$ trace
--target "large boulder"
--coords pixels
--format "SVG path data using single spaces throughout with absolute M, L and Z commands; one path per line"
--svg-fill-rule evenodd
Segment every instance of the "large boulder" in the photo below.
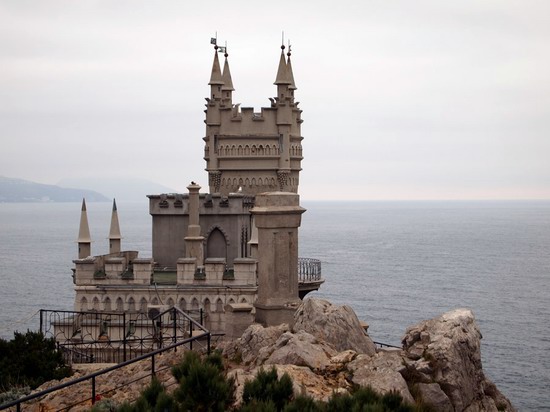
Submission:
M 402 396 L 404 400 L 410 403 L 414 403 L 414 399 L 409 391 L 407 383 L 401 373 L 404 368 L 401 352 L 395 351 L 381 351 L 371 357 L 366 355 L 358 355 L 356 359 L 349 363 L 347 366 L 352 375 L 352 382 L 357 385 L 366 387 L 370 386 L 376 391 L 383 394 L 393 391 L 397 392 Z
M 347 350 L 353 350 L 353 351 L 371 356 L 375 354 L 376 350 L 375 346 L 371 339 L 367 336 L 352 308 L 346 305 L 340 306 L 333 305 L 329 302 L 325 300 L 314 298 L 305 299 L 294 315 L 293 332 L 304 331 L 309 333 L 318 339 L 331 345 L 339 352 Z
M 485 376 L 482 369 L 480 347 L 481 335 L 472 311 L 468 309 L 457 309 L 430 320 L 424 321 L 407 329 L 406 333 L 402 340 L 404 351 L 409 360 L 407 364 L 407 376 L 416 378 L 423 384 L 428 380 L 438 384 L 443 393 L 447 396 L 455 411 L 502 410 L 515 410 L 510 403 Z M 434 386 L 429 387 L 421 386 L 421 392 L 431 399 L 437 398 L 436 403 L 445 401 Z
M 329 365 L 331 358 L 338 353 L 330 346 L 319 341 L 312 335 L 304 331 L 300 331 L 294 334 L 287 332 L 280 336 L 276 343 L 271 348 L 271 352 L 266 360 L 258 358 L 259 363 L 287 365 L 306 366 L 313 370 L 319 370 L 324 369 Z
M 224 349 L 224 355 L 230 358 L 240 358 L 244 364 L 256 364 L 261 352 L 263 353 L 277 341 L 281 335 L 289 330 L 289 324 L 283 324 L 266 328 L 259 324 L 251 324 L 245 331 L 241 337 L 234 341 L 228 342 Z

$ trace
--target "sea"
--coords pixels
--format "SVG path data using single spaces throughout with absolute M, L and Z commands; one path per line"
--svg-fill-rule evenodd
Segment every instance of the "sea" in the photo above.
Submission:
M 310 295 L 351 306 L 360 318 L 369 324 L 369 333 L 373 340 L 399 346 L 407 327 L 456 308 L 471 308 L 482 332 L 482 360 L 485 373 L 520 411 L 550 410 L 550 201 L 412 201 L 324 202 L 304 201 L 305 212 L 300 230 L 299 256 L 320 259 L 325 282 L 319 291 Z M 0 203 L 0 338 L 11 339 L 14 330 L 38 329 L 38 309 L 72 309 L 74 296 L 71 268 L 78 252 L 76 243 L 80 214 L 80 203 Z M 148 201 L 133 203 L 117 202 L 124 249 L 139 251 L 141 256 L 151 257 L 151 218 L 148 213 Z M 88 217 L 93 241 L 92 252 L 98 254 L 107 253 L 111 205 L 107 203 L 88 203 Z

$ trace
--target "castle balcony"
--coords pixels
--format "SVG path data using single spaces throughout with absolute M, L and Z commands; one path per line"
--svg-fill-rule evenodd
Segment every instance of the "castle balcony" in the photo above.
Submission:
M 324 281 L 322 278 L 321 269 L 321 261 L 317 259 L 307 258 L 298 258 L 298 268 L 299 290 L 299 296 L 301 300 L 310 292 L 318 290 Z

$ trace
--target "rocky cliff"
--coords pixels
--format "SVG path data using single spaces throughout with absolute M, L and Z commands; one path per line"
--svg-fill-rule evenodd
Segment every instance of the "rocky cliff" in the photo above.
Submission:
M 408 402 L 423 402 L 438 411 L 515 411 L 510 402 L 483 373 L 480 352 L 481 335 L 472 312 L 467 309 L 458 309 L 408 328 L 402 340 L 404 348 L 378 349 L 364 331 L 352 309 L 346 306 L 336 306 L 319 299 L 306 299 L 296 312 L 292 324 L 266 328 L 256 324 L 251 325 L 239 339 L 221 344 L 230 366 L 229 374 L 234 377 L 237 387 L 237 399 L 241 397 L 245 380 L 253 378 L 262 367 L 275 367 L 279 375 L 288 373 L 293 380 L 295 393 L 309 395 L 316 399 L 326 400 L 335 393 L 348 392 L 354 385 L 369 386 L 381 393 L 396 391 Z M 120 370 L 102 378 L 100 391 L 118 388 L 109 395 L 117 404 L 126 399 L 135 399 L 139 391 L 147 382 L 121 387 L 128 375 L 139 376 L 151 366 L 149 362 L 132 365 L 131 372 Z M 75 403 L 76 391 L 72 387 L 34 404 L 32 410 L 46 410 Z M 178 353 L 165 353 L 157 363 L 166 367 L 175 364 L 182 355 Z M 167 371 L 157 376 L 167 384 L 174 384 L 173 379 Z
M 403 349 L 375 350 L 375 345 L 362 329 L 354 312 L 348 306 L 335 306 L 324 300 L 306 299 L 296 312 L 293 325 L 264 328 L 259 325 L 251 325 L 238 340 L 226 344 L 224 352 L 229 358 L 240 360 L 242 365 L 231 372 L 240 388 L 246 379 L 251 379 L 262 365 L 274 365 L 280 374 L 287 373 L 293 378 L 296 393 L 306 393 L 315 398 L 326 400 L 335 392 L 347 391 L 354 385 L 369 386 L 382 393 L 397 391 L 409 402 L 421 401 L 432 406 L 438 411 L 515 411 L 509 401 L 482 372 L 480 345 L 481 334 L 471 311 L 467 309 L 458 309 L 408 328 L 402 340 Z

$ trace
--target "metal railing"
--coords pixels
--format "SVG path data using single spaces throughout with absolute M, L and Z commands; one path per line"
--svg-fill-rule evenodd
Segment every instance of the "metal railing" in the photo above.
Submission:
M 11 402 L 0 405 L 0 410 L 11 409 L 20 412 L 22 405 L 29 402 L 43 397 L 54 392 L 85 382 L 89 382 L 89 391 L 78 391 L 83 394 L 83 398 L 69 405 L 65 405 L 57 411 L 68 410 L 78 405 L 89 403 L 93 404 L 100 399 L 103 395 L 108 394 L 141 380 L 149 377 L 153 378 L 158 373 L 171 367 L 157 368 L 156 366 L 155 357 L 160 354 L 183 346 L 188 345 L 187 349 L 193 350 L 193 343 L 206 339 L 206 351 L 210 355 L 211 347 L 211 333 L 200 324 L 178 308 L 173 307 L 161 313 L 160 313 L 156 319 L 168 314 L 172 314 L 187 318 L 190 325 L 189 332 L 191 336 L 181 340 L 177 341 L 178 335 L 174 334 L 170 339 L 174 339 L 174 343 L 149 352 L 94 373 L 60 384 L 39 392 L 34 393 Z M 98 384 L 97 379 L 103 375 L 147 359 L 150 359 L 151 364 L 150 369 L 146 368 L 142 368 L 145 374 L 136 377 L 132 374 L 128 374 L 129 380 L 113 388 L 110 384 L 108 389 L 102 392 L 98 391 Z
M 307 258 L 298 258 L 298 268 L 299 282 L 317 282 L 321 280 L 321 261 L 317 259 Z
M 137 312 L 103 312 L 95 311 L 85 312 L 40 310 L 40 331 L 47 337 L 54 337 L 67 364 L 78 363 L 120 363 L 192 336 L 196 324 L 203 324 L 203 315 L 202 310 L 191 311 L 186 313 L 178 308 L 173 307 L 151 317 L 147 313 Z

